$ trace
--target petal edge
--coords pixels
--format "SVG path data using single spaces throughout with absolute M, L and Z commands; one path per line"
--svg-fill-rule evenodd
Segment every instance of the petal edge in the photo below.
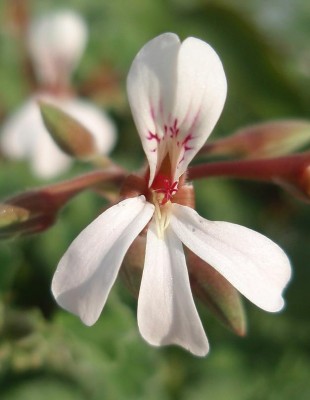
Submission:
M 276 312 L 281 310 L 285 304 L 281 294 L 291 278 L 291 269 L 289 260 L 281 248 L 265 236 L 245 227 L 227 222 L 209 221 L 201 217 L 192 209 L 188 207 L 174 204 L 173 214 L 170 223 L 172 228 L 181 241 L 192 251 L 218 271 L 222 275 L 246 297 L 257 306 L 269 312 Z
M 72 243 L 60 261 L 52 282 L 52 292 L 58 304 L 65 309 L 79 316 L 86 325 L 91 325 L 95 323 L 101 312 L 116 278 L 124 256 L 130 245 L 151 218 L 154 211 L 154 206 L 144 200 L 144 196 L 127 199 L 108 209 L 83 230 L 80 234 Z

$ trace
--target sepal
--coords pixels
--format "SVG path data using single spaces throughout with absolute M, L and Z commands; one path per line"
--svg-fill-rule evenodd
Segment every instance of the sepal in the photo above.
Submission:
M 213 314 L 218 319 L 228 328 L 238 335 L 243 337 L 246 333 L 246 316 L 240 294 L 227 280 L 208 264 L 198 257 L 192 252 L 187 249 L 186 255 L 192 291 L 195 297 L 199 299 Z
M 39 101 L 39 105 L 44 124 L 45 124 L 46 128 L 56 143 L 66 154 L 80 160 L 87 160 L 93 158 L 99 153 L 93 135 L 79 122 L 74 118 L 54 105 L 43 101 Z

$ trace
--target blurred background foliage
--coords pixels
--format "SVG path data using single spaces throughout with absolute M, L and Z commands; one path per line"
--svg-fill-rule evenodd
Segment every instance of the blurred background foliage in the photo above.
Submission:
M 204 359 L 198 359 L 176 347 L 151 348 L 139 336 L 136 321 L 136 304 L 120 281 L 114 288 L 103 314 L 94 327 L 87 328 L 75 317 L 59 309 L 51 296 L 50 284 L 57 262 L 72 240 L 98 213 L 105 203 L 93 193 L 82 193 L 64 208 L 56 225 L 44 234 L 0 242 L 0 400 L 73 399 L 162 399 L 263 400 L 310 399 L 310 343 L 309 285 L 310 279 L 310 220 L 309 205 L 297 201 L 276 187 L 260 184 L 222 179 L 211 179 L 196 182 L 197 206 L 200 214 L 210 219 L 236 222 L 260 231 L 281 245 L 290 257 L 294 267 L 294 277 L 286 293 L 287 307 L 281 314 L 270 315 L 245 302 L 248 315 L 248 336 L 239 339 L 224 328 L 202 306 L 198 305 L 211 345 L 211 353 Z M 32 15 L 58 8 L 72 8 L 80 12 L 89 24 L 90 36 L 86 52 L 74 76 L 74 83 L 86 95 L 108 110 L 117 125 L 119 136 L 112 158 L 132 170 L 143 164 L 143 153 L 131 117 L 125 93 L 126 74 L 136 53 L 146 41 L 165 31 L 177 32 L 182 39 L 194 35 L 211 43 L 222 59 L 228 79 L 228 97 L 224 112 L 212 136 L 223 136 L 247 124 L 281 118 L 309 118 L 310 100 L 310 8 L 308 0 L 251 0 L 244 2 L 236 0 L 129 0 L 97 1 L 73 0 L 33 0 L 28 2 Z M 0 115 L 2 119 L 22 103 L 30 92 L 21 63 L 20 51 L 12 32 L 7 11 L 8 0 L 0 2 Z M 2 198 L 43 183 L 32 176 L 26 163 L 13 163 L 0 158 L 0 194 Z M 116 78 L 121 86 L 95 92 L 89 89 L 98 77 L 105 78 Z M 62 178 L 73 176 L 88 169 L 87 165 L 78 164 Z

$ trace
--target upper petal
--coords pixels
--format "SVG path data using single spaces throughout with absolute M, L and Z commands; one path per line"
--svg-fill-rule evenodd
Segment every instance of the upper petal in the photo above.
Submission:
M 87 27 L 81 16 L 72 10 L 62 10 L 45 14 L 34 20 L 31 24 L 27 36 L 27 46 L 32 59 L 37 77 L 43 84 L 54 84 L 62 80 L 68 79 L 72 71 L 80 59 L 86 44 L 88 33 Z
M 57 303 L 67 310 L 79 316 L 84 323 L 88 325 L 94 324 L 98 318 L 103 308 L 110 290 L 117 276 L 122 261 L 126 252 L 133 241 L 150 219 L 154 211 L 154 206 L 146 201 L 144 196 L 127 199 L 110 208 L 102 214 L 87 227 L 80 234 L 73 242 L 60 261 L 54 276 L 52 284 L 52 291 Z
M 147 234 L 147 240 L 145 262 L 139 295 L 138 306 L 138 323 L 140 331 L 145 340 L 154 345 L 178 344 L 198 356 L 203 356 L 207 354 L 209 347 L 208 342 L 194 303 L 190 287 L 189 279 L 182 244 L 172 230 L 168 226 L 163 240 L 157 236 L 155 223 L 152 221 Z
M 174 108 L 172 112 L 180 130 L 177 140 L 180 144 L 179 149 L 175 156 L 177 157 L 176 163 L 175 180 L 177 180 L 186 170 L 189 163 L 205 142 L 216 124 L 224 106 L 227 90 L 227 85 L 226 78 L 221 61 L 216 53 L 210 45 L 199 39 L 195 38 L 188 38 L 181 45 L 178 57 L 177 76 L 177 88 L 175 96 Z
M 165 33 L 155 38 L 146 44 L 139 52 L 132 63 L 127 79 L 127 89 L 129 101 L 134 120 L 137 127 L 150 168 L 150 184 L 153 180 L 159 163 L 165 155 L 159 153 L 159 144 L 164 136 L 164 125 L 169 118 L 174 100 L 174 95 L 176 88 L 176 82 L 177 56 L 180 45 L 180 41 L 177 35 L 170 33 Z
M 214 222 L 201 218 L 192 208 L 174 204 L 173 213 L 170 223 L 173 230 L 184 244 L 197 255 L 212 266 L 220 273 L 246 297 L 256 305 L 267 311 L 274 312 L 278 311 L 283 307 L 284 303 L 282 292 L 290 279 L 291 273 L 290 261 L 280 247 L 266 237 L 254 231 L 236 224 L 225 222 Z
M 146 154 L 150 165 L 150 186 L 164 157 L 169 152 L 172 166 L 171 178 L 175 181 L 184 173 L 189 163 L 208 137 L 217 121 L 222 110 L 225 101 L 227 88 L 226 79 L 222 64 L 216 53 L 207 43 L 195 38 L 188 38 L 181 44 L 177 35 L 167 33 L 157 37 L 145 45 L 133 61 L 127 80 L 127 87 L 129 99 L 135 122 Z

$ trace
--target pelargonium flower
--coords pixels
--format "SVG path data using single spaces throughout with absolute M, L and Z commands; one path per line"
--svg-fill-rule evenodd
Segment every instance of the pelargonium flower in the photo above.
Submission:
M 145 45 L 134 60 L 128 76 L 127 85 L 129 99 L 134 118 L 149 165 L 149 171 L 141 178 L 141 190 L 126 191 L 129 196 L 104 212 L 75 239 L 60 261 L 53 279 L 52 290 L 57 302 L 65 309 L 79 316 L 85 324 L 92 325 L 97 321 L 117 276 L 127 250 L 141 232 L 146 232 L 146 245 L 144 266 L 138 301 L 138 325 L 142 337 L 152 345 L 178 344 L 198 356 L 206 355 L 209 348 L 208 341 L 193 300 L 183 246 L 189 249 L 221 274 L 247 298 L 262 309 L 273 312 L 280 310 L 284 304 L 282 292 L 291 276 L 290 261 L 279 247 L 263 235 L 241 226 L 226 222 L 213 222 L 202 218 L 192 207 L 182 204 L 182 191 L 187 192 L 186 169 L 211 132 L 221 113 L 226 98 L 226 80 L 221 61 L 213 49 L 207 43 L 195 38 L 188 38 L 182 44 L 175 34 L 167 33 L 157 37 Z
M 30 25 L 26 39 L 26 43 L 40 89 L 14 113 L 5 122 L 1 130 L 0 145 L 4 154 L 10 158 L 18 160 L 23 159 L 29 160 L 34 174 L 42 178 L 51 178 L 67 170 L 72 163 L 72 159 L 59 149 L 48 132 L 43 123 L 37 101 L 45 100 L 59 107 L 87 128 L 94 137 L 98 154 L 108 154 L 113 148 L 116 138 L 116 130 L 114 125 L 105 113 L 92 103 L 75 97 L 68 90 L 68 86 L 72 73 L 84 50 L 87 39 L 87 27 L 83 19 L 75 12 L 68 10 L 63 10 L 46 14 L 35 19 Z

